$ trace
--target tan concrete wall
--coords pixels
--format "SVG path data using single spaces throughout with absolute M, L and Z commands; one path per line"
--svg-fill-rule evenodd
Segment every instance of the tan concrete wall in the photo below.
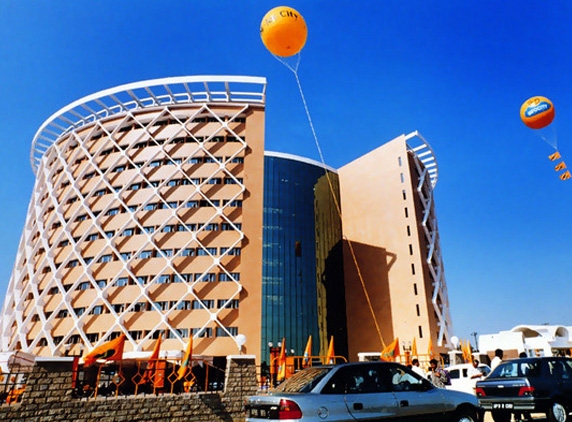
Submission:
M 402 135 L 339 169 L 342 204 L 342 222 L 346 245 L 344 256 L 345 275 L 348 281 L 346 287 L 348 327 L 351 327 L 349 338 L 349 360 L 356 360 L 358 352 L 380 352 L 384 344 L 389 344 L 396 336 L 402 343 L 416 341 L 419 354 L 426 353 L 429 335 L 436 330 L 429 315 L 428 304 L 431 292 L 425 289 L 424 266 L 418 230 L 418 215 L 416 211 L 414 190 L 407 154 L 405 139 Z M 372 315 L 372 308 L 381 333 L 380 339 Z M 351 253 L 350 244 L 356 254 L 357 266 Z M 370 295 L 371 307 L 367 302 L 364 291 Z M 362 276 L 364 288 L 357 273 L 358 266 Z

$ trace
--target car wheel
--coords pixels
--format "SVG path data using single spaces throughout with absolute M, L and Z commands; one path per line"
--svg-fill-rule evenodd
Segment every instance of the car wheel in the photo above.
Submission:
M 491 412 L 494 422 L 510 422 L 511 418 L 511 414 L 510 412 L 502 411 L 495 411 Z
M 569 420 L 568 416 L 568 412 L 565 406 L 558 402 L 554 402 L 547 412 L 547 418 L 549 422 L 565 422 Z
M 476 410 L 472 409 L 460 409 L 455 415 L 453 419 L 451 420 L 454 422 L 477 422 L 478 420 L 477 414 Z

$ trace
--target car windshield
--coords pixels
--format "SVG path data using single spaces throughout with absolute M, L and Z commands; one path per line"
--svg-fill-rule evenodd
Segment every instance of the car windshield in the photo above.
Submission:
M 276 387 L 273 391 L 277 392 L 310 392 L 319 382 L 332 368 L 330 367 L 313 367 L 301 371 L 295 374 L 284 382 Z
M 540 361 L 531 361 L 520 359 L 501 364 L 493 370 L 489 378 L 504 378 L 527 377 L 534 377 L 540 374 Z

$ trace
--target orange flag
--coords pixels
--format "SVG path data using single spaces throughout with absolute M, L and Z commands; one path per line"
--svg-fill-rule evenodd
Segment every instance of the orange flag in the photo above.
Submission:
M 191 336 L 189 340 L 185 354 L 178 372 L 178 375 L 177 380 L 181 380 L 186 374 L 189 369 L 192 369 L 192 353 L 193 341 L 193 337 Z
M 413 356 L 418 356 L 417 346 L 416 342 L 416 338 L 413 339 L 411 354 Z
M 433 338 L 429 337 L 428 345 L 428 349 L 427 354 L 429 355 L 430 359 L 434 358 L 434 354 L 435 354 L 433 346 L 432 339 Z
M 334 364 L 335 362 L 334 343 L 334 338 L 332 335 L 331 337 L 327 353 L 326 358 L 326 364 Z
M 144 381 L 151 381 L 155 379 L 156 375 L 157 362 L 159 358 L 160 349 L 161 345 L 162 337 L 162 333 L 160 333 L 155 346 L 152 354 L 149 359 L 147 364 L 147 368 L 145 374 L 143 378 Z
M 285 338 L 283 338 L 281 346 L 280 354 L 278 359 L 278 363 L 279 367 L 278 368 L 277 381 L 281 381 L 285 379 L 286 375 L 286 361 L 285 342 Z
M 464 346 L 462 346 L 462 352 L 463 358 L 465 362 L 470 363 L 472 362 L 472 350 L 469 339 Z
M 310 364 L 311 357 L 312 351 L 312 336 L 310 335 L 308 339 L 307 344 L 304 351 L 302 366 L 304 368 L 308 367 Z
M 111 360 L 121 360 L 123 356 L 124 345 L 125 341 L 125 335 L 121 333 L 121 335 L 107 342 L 106 342 L 95 348 L 83 358 L 85 367 L 89 366 L 96 362 L 96 360 L 100 359 L 108 361 Z
M 382 350 L 381 354 L 380 359 L 384 361 L 394 361 L 396 357 L 400 355 L 399 343 L 399 339 L 395 338 L 391 343 Z

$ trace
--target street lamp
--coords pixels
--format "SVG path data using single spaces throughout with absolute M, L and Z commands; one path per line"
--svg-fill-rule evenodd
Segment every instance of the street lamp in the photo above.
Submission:
M 278 370 L 278 358 L 281 348 L 281 342 L 278 342 L 278 346 L 274 348 L 273 342 L 268 342 L 270 361 L 270 366 L 269 364 L 270 372 L 270 383 L 273 388 L 276 383 L 276 377 Z
M 478 352 L 479 350 L 479 348 L 477 338 L 478 333 L 476 332 L 472 332 L 471 335 L 474 336 L 475 342 L 475 347 Z
M 409 340 L 409 342 L 404 342 L 406 341 L 402 342 L 402 347 L 404 351 L 405 357 L 406 362 L 404 363 L 407 365 L 411 363 L 411 358 L 412 344 Z

